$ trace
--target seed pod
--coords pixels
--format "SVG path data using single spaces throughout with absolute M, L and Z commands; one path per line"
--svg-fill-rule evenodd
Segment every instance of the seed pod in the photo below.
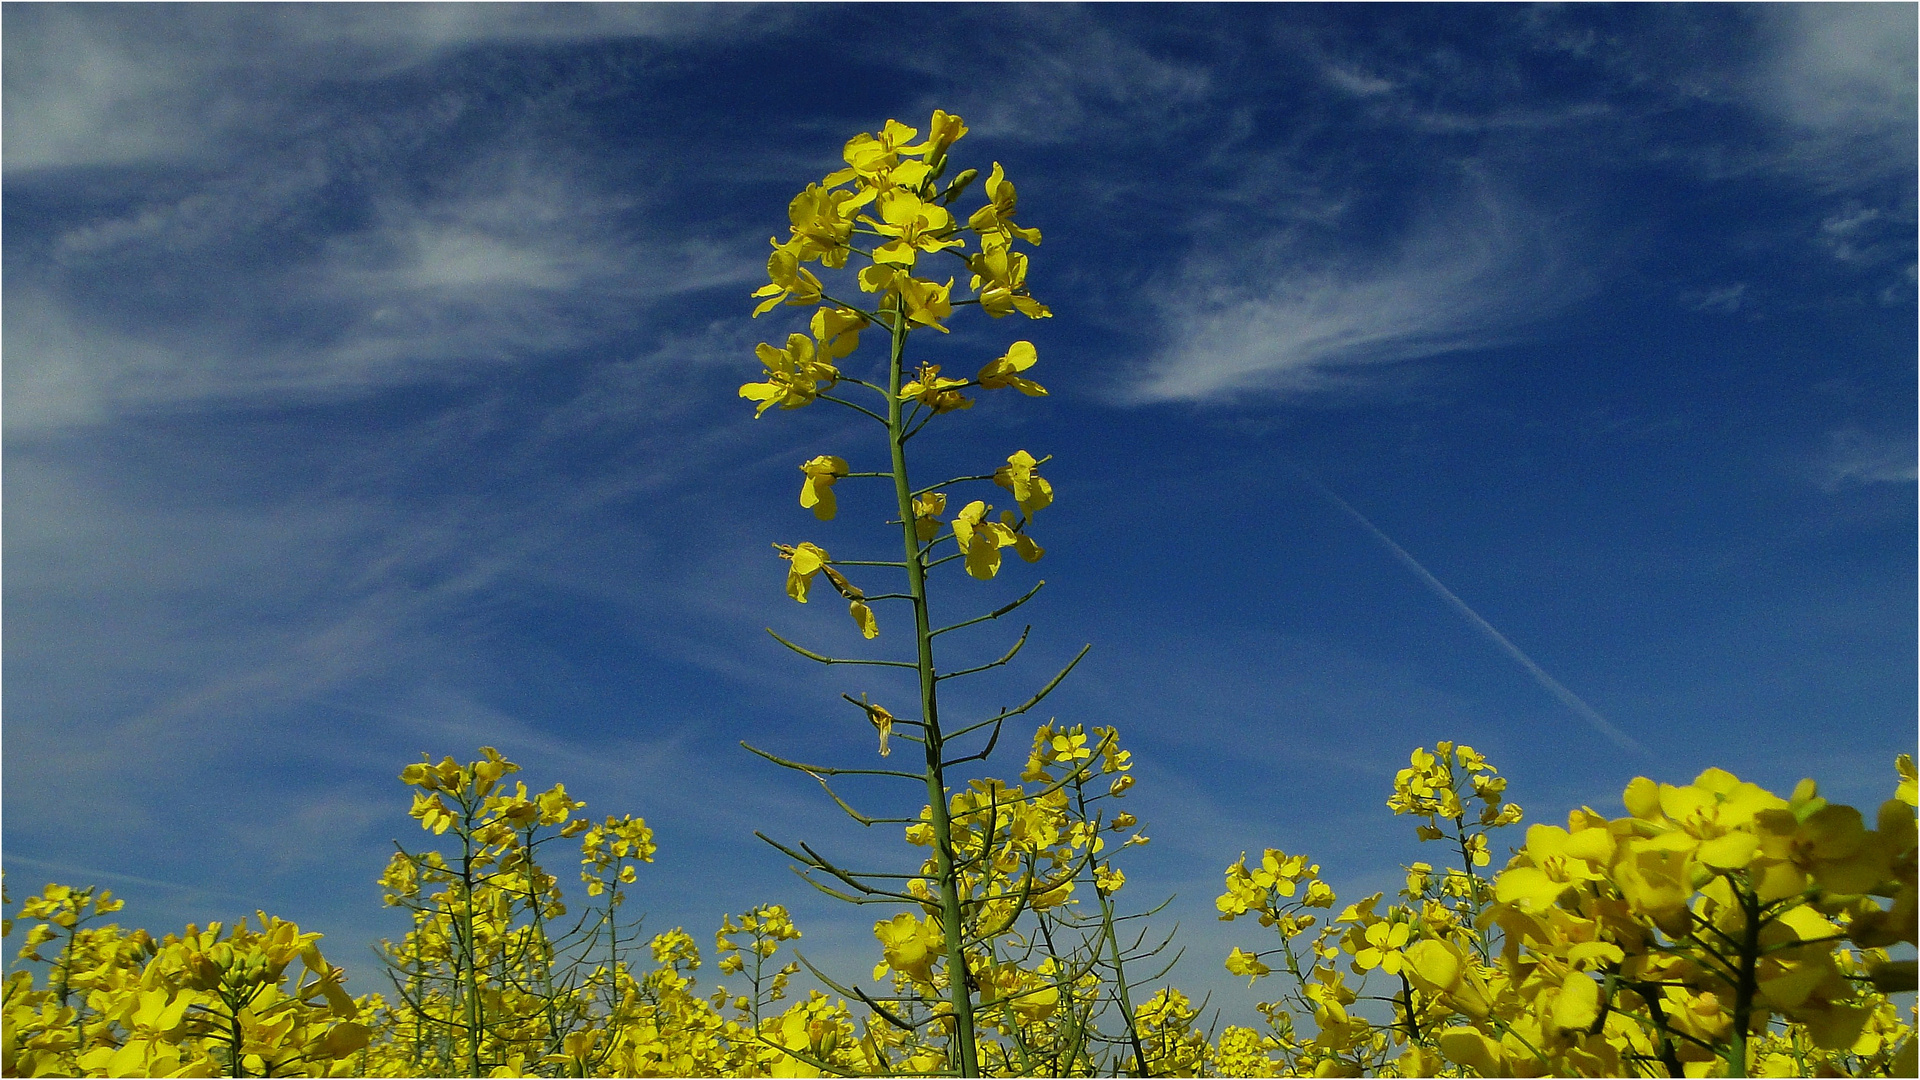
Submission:
M 978 176 L 978 170 L 970 168 L 958 174 L 943 194 L 941 203 L 942 207 L 950 204 L 960 197 L 963 192 Z

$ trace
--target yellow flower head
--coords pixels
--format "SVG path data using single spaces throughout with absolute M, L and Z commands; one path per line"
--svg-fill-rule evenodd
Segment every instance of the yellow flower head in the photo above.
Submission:
M 913 503 L 917 539 L 923 543 L 931 540 L 939 531 L 941 523 L 939 515 L 944 514 L 947 498 L 944 493 L 935 492 L 915 497 Z
M 949 332 L 942 322 L 952 315 L 950 295 L 953 284 L 952 277 L 943 284 L 902 275 L 894 283 L 910 321 L 939 330 L 943 333 Z
M 1260 960 L 1256 954 L 1246 953 L 1236 945 L 1225 960 L 1225 968 L 1233 975 L 1249 977 L 1249 987 L 1257 979 L 1271 973 L 1271 968 Z
M 996 470 L 994 480 L 996 484 L 1012 492 L 1026 517 L 1030 518 L 1035 513 L 1051 504 L 1053 492 L 1050 483 L 1034 471 L 1040 463 L 1023 449 L 1008 457 L 1008 464 Z
M 982 367 L 976 377 L 977 384 L 984 389 L 1011 387 L 1028 396 L 1046 396 L 1046 388 L 1020 375 L 1037 362 L 1037 352 L 1032 343 L 1023 340 L 1014 342 L 1005 354 Z
M 802 464 L 800 468 L 806 478 L 799 499 L 801 507 L 812 509 L 817 519 L 824 521 L 833 519 L 836 513 L 836 502 L 832 487 L 838 479 L 847 475 L 849 470 L 846 462 L 837 456 L 820 455 Z
M 826 551 L 809 542 L 803 542 L 796 546 L 773 544 L 781 557 L 789 561 L 790 565 L 786 586 L 787 593 L 798 602 L 805 604 L 813 576 L 826 568 L 830 557 Z
M 783 303 L 795 306 L 804 306 L 821 302 L 822 286 L 818 278 L 801 265 L 807 248 L 797 237 L 785 244 L 774 241 L 774 251 L 769 257 L 767 267 L 770 283 L 753 292 L 753 296 L 767 298 L 754 309 L 754 318 Z
M 945 944 L 945 936 L 938 922 L 934 918 L 921 919 L 904 911 L 888 921 L 875 923 L 874 933 L 881 945 L 885 960 L 875 968 L 874 978 L 880 979 L 889 967 L 920 983 L 930 982 L 933 965 L 938 961 Z
M 902 387 L 900 396 L 903 401 L 916 399 L 928 407 L 936 414 L 971 408 L 974 402 L 960 394 L 958 389 L 969 385 L 968 380 L 939 376 L 940 366 L 923 364 L 918 371 L 915 379 Z
M 757 346 L 756 353 L 766 370 L 767 382 L 743 384 L 738 396 L 761 402 L 756 410 L 756 419 L 776 403 L 784 409 L 800 408 L 812 402 L 819 392 L 819 384 L 824 383 L 831 387 L 840 377 L 835 366 L 818 356 L 814 341 L 805 334 L 789 334 L 785 349 L 778 349 L 764 342 Z
M 921 151 L 930 163 L 935 163 L 946 154 L 951 145 L 966 134 L 968 130 L 962 119 L 937 108 L 932 114 L 928 139 L 922 144 Z
M 819 344 L 819 353 L 826 359 L 840 359 L 854 351 L 858 344 L 859 331 L 866 325 L 866 317 L 853 309 L 841 307 L 833 308 L 823 307 L 816 310 L 811 320 L 812 334 Z
M 897 164 L 900 155 L 918 153 L 922 149 L 906 145 L 919 133 L 916 129 L 889 118 L 878 137 L 870 133 L 863 133 L 852 138 L 844 145 L 843 158 L 850 168 L 828 175 L 823 182 L 827 187 L 834 187 L 857 177 L 869 183 L 886 174 Z
M 922 200 L 917 193 L 896 188 L 876 199 L 881 218 L 861 217 L 862 221 L 873 226 L 878 233 L 891 239 L 875 248 L 873 258 L 875 262 L 911 269 L 921 252 L 932 253 L 963 245 L 961 241 L 950 238 L 954 226 L 951 214 L 942 206 Z
M 867 702 L 864 692 L 858 703 L 876 729 L 879 737 L 879 756 L 890 756 L 889 740 L 895 718 L 887 709 L 877 704 Z
M 1003 167 L 996 161 L 984 188 L 990 202 L 972 215 L 968 226 L 981 235 L 997 232 L 1016 237 L 1036 245 L 1041 242 L 1040 230 L 1020 227 L 1012 221 L 1017 205 L 1017 195 L 1013 184 L 1005 180 Z
M 1029 262 L 1028 255 L 1012 250 L 1008 237 L 1000 233 L 988 233 L 981 237 L 981 250 L 966 260 L 973 273 L 971 284 L 983 309 L 992 317 L 999 318 L 1017 311 L 1033 319 L 1051 317 L 1050 310 L 1031 297 L 1026 284 Z
M 872 197 L 810 184 L 806 189 L 794 197 L 789 206 L 793 249 L 800 261 L 820 260 L 825 266 L 836 268 L 843 266 L 850 251 L 847 242 L 855 225 L 851 212 L 869 201 Z

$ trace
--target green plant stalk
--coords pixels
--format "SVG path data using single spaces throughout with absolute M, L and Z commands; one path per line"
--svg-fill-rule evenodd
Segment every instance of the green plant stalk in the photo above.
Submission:
M 974 1013 L 964 951 L 962 912 L 951 846 L 951 828 L 944 783 L 943 740 L 937 717 L 937 683 L 926 594 L 926 581 L 905 454 L 905 430 L 900 392 L 903 381 L 903 355 L 909 330 L 904 303 L 896 300 L 892 312 L 887 415 L 892 471 L 904 537 L 909 592 L 914 613 L 922 718 L 925 725 L 926 776 L 944 935 L 947 946 L 949 997 L 953 1010 L 959 1074 L 964 1077 L 978 1076 Z
M 528 905 L 533 929 L 532 958 L 548 1022 L 548 1039 L 553 1053 L 560 1050 L 565 1032 L 562 1028 L 552 976 L 552 957 L 545 929 L 543 905 L 540 895 L 543 873 L 534 858 L 534 836 L 537 826 L 529 826 L 523 837 L 526 865 L 525 874 L 528 885 Z
M 1109 895 L 1095 887 L 1101 908 L 1102 932 L 1109 949 L 1115 974 L 1115 986 L 1117 999 L 1121 1007 L 1134 1057 L 1134 1076 L 1147 1077 L 1149 1073 L 1125 974 L 1122 953 L 1114 926 L 1113 908 Z
M 462 864 L 461 942 L 459 959 L 465 994 L 464 1009 L 468 1034 L 467 1063 L 469 1075 L 480 1076 L 480 981 L 473 914 L 475 873 L 472 828 L 474 813 L 472 805 L 463 805 L 463 821 L 460 833 L 463 847 Z M 462 803 L 468 802 L 463 792 Z
M 1746 1077 L 1748 1073 L 1748 1031 L 1758 990 L 1756 968 L 1761 951 L 1760 940 L 1763 922 L 1757 897 L 1736 886 L 1736 894 L 1745 915 L 1745 925 L 1740 946 L 1738 974 L 1728 1057 L 1728 1077 Z

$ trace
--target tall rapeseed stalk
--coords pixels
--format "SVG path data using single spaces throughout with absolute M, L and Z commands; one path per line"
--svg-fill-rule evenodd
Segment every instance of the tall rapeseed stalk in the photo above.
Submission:
M 1024 913 L 1040 915 L 1061 904 L 1103 845 L 1082 791 L 1089 778 L 1108 772 L 1116 777 L 1102 798 L 1124 793 L 1130 763 L 1107 728 L 1090 748 L 1081 729 L 1043 728 L 1024 778 L 1044 785 L 1037 793 L 979 780 L 956 794 L 948 778 L 952 768 L 990 755 L 1004 722 L 1037 706 L 1086 653 L 1085 649 L 1021 705 L 966 724 L 941 718 L 939 690 L 945 680 L 1007 665 L 1027 641 L 1024 633 L 999 660 L 960 671 L 940 670 L 935 646 L 942 634 L 998 619 L 1031 600 L 1043 582 L 998 609 L 946 626 L 934 626 L 928 601 L 932 570 L 955 560 L 976 580 L 994 579 L 1009 548 L 1029 563 L 1044 555 L 1032 532 L 1033 517 L 1052 503 L 1054 489 L 1037 471 L 1045 461 L 1022 448 L 976 473 L 925 485 L 910 472 L 910 442 L 935 420 L 974 406 L 967 392 L 1012 389 L 1036 398 L 1048 392 L 1027 376 L 1038 359 L 1032 342 L 1015 341 L 970 377 L 946 374 L 919 354 L 927 330 L 943 335 L 956 309 L 974 305 L 996 319 L 1013 313 L 1037 320 L 1052 314 L 1027 291 L 1028 256 L 1019 245 L 1039 245 L 1041 232 L 1016 222 L 1017 194 L 997 162 L 982 185 L 986 202 L 963 220 L 951 209 L 980 175 L 972 168 L 947 179 L 950 149 L 968 130 L 959 117 L 936 110 L 927 135 L 890 119 L 880 134 L 859 134 L 844 146 L 845 167 L 804 189 L 789 205 L 790 236 L 775 240 L 756 317 L 783 305 L 813 309 L 809 330 L 757 348 L 766 377 L 739 390 L 764 413 L 826 401 L 859 414 L 885 432 L 884 469 L 855 472 L 843 458 L 822 454 L 803 462 L 800 504 L 823 522 L 836 517 L 835 483 L 848 477 L 890 480 L 903 557 L 898 560 L 838 560 L 812 541 L 774 545 L 788 563 L 787 593 L 805 604 L 815 579 L 824 575 L 867 640 L 881 634 L 872 603 L 904 600 L 912 619 L 912 660 L 832 657 L 773 635 L 791 650 L 820 663 L 904 668 L 918 678 L 917 713 L 843 694 L 877 728 L 879 756 L 890 756 L 893 738 L 920 745 L 920 769 L 835 767 L 802 763 L 750 746 L 757 755 L 814 777 L 843 810 L 862 824 L 906 823 L 909 841 L 930 848 L 920 876 L 849 870 L 802 843 L 797 849 L 769 840 L 804 866 L 803 876 L 828 893 L 852 902 L 906 905 L 911 909 L 875 927 L 886 957 L 874 977 L 892 969 L 899 995 L 885 999 L 850 990 L 903 1031 L 928 1025 L 948 1033 L 947 1068 L 976 1076 L 983 1060 L 982 1025 L 1017 1015 L 1052 1017 L 1062 992 L 1097 976 L 1094 961 L 1062 956 L 1013 930 Z M 907 780 L 924 788 L 926 806 L 919 818 L 879 818 L 856 811 L 829 783 L 841 775 Z M 885 367 L 871 380 L 841 370 L 865 332 L 885 334 Z M 969 499 L 948 518 L 949 490 L 988 481 L 1005 490 L 1015 505 L 995 516 L 986 499 Z M 870 596 L 843 571 L 852 567 L 894 570 L 904 579 L 894 590 Z M 834 292 L 809 267 L 843 271 L 860 293 Z M 1010 942 L 1024 959 L 1045 951 L 1049 958 L 1029 970 L 1002 953 Z M 1121 878 L 1104 870 L 1093 880 L 1103 900 Z M 1036 1050 L 1017 1037 L 1007 1054 L 1030 1055 Z M 955 743 L 970 734 L 985 742 L 970 752 Z M 953 277 L 932 268 L 947 259 L 958 260 Z M 964 272 L 969 295 L 955 296 L 955 283 Z

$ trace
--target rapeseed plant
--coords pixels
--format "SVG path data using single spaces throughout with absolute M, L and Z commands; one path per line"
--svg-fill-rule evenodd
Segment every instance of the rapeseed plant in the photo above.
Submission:
M 1405 867 L 1404 888 L 1342 904 L 1320 865 L 1301 852 L 1241 853 L 1214 904 L 1222 921 L 1252 917 L 1273 937 L 1234 946 L 1223 961 L 1231 975 L 1281 989 L 1257 1006 L 1265 1026 L 1209 1030 L 1194 999 L 1166 981 L 1168 943 L 1115 903 L 1128 878 L 1113 856 L 1148 841 L 1134 815 L 1110 806 L 1134 786 L 1133 760 L 1113 728 L 1048 721 L 1036 730 L 1017 783 L 956 773 L 991 756 L 1008 721 L 1038 707 L 1086 650 L 1018 706 L 960 723 L 940 717 L 941 684 L 1010 665 L 1028 640 L 1024 631 L 996 661 L 951 671 L 935 664 L 940 636 L 999 620 L 1038 592 L 945 627 L 932 624 L 931 574 L 949 561 L 978 581 L 1044 557 L 1032 524 L 1056 493 L 1026 448 L 932 485 L 910 475 L 909 442 L 937 418 L 966 411 L 995 389 L 1042 397 L 1034 344 L 1016 340 L 981 366 L 922 358 L 918 346 L 965 307 L 1037 320 L 1052 313 L 1029 293 L 1030 247 L 1040 243 L 998 161 L 980 187 L 987 201 L 962 219 L 955 209 L 980 173 L 946 174 L 964 122 L 936 110 L 926 133 L 894 121 L 844 144 L 843 167 L 794 196 L 753 314 L 808 307 L 807 331 L 756 349 L 765 377 L 739 389 L 759 415 L 827 401 L 873 422 L 881 467 L 864 472 L 831 453 L 803 460 L 799 504 L 819 524 L 838 519 L 841 481 L 876 479 L 890 487 L 902 559 L 837 559 L 816 542 L 776 543 L 790 597 L 805 605 L 823 578 L 869 642 L 882 637 L 876 603 L 906 604 L 912 660 L 829 656 L 774 637 L 818 663 L 910 670 L 919 691 L 910 703 L 842 695 L 874 729 L 877 758 L 894 765 L 892 740 L 921 748 L 919 768 L 809 765 L 749 746 L 760 757 L 810 776 L 857 823 L 902 826 L 909 861 L 890 871 L 849 870 L 806 843 L 769 840 L 816 888 L 847 902 L 893 908 L 874 924 L 877 993 L 836 982 L 795 951 L 802 932 L 784 906 L 764 903 L 719 921 L 714 968 L 741 991 L 696 983 L 704 961 L 694 935 L 679 927 L 646 937 L 622 911 L 657 845 L 644 818 L 588 819 L 561 783 L 533 794 L 494 748 L 469 762 L 427 758 L 400 773 L 428 848 L 398 848 L 379 880 L 387 903 L 409 913 L 409 932 L 381 946 L 389 992 L 348 995 L 348 974 L 321 956 L 317 934 L 268 915 L 155 937 L 102 921 L 123 907 L 108 891 L 52 884 L 20 905 L 31 926 L 5 983 L 0 1071 L 9 1076 L 595 1076 L 1112 1075 L 1167 1076 L 1916 1075 L 1913 1009 L 1892 999 L 1915 991 L 1917 786 L 1913 758 L 1899 757 L 1894 795 L 1868 817 L 1824 798 L 1810 779 L 1784 798 L 1715 768 L 1681 786 L 1634 778 L 1616 819 L 1582 806 L 1562 826 L 1533 822 L 1504 859 L 1494 837 L 1524 821 L 1498 770 L 1473 748 L 1448 742 L 1414 750 L 1386 802 L 1446 855 Z M 865 815 L 833 787 L 843 775 L 909 783 L 918 814 Z M 578 838 L 583 905 L 571 913 L 558 876 L 542 867 L 555 841 Z M 865 333 L 886 338 L 885 360 L 871 380 L 843 370 Z M 1013 502 L 1002 511 L 961 491 L 991 482 Z M 902 582 L 871 594 L 851 579 L 880 571 Z M 836 994 L 793 991 L 803 968 Z

